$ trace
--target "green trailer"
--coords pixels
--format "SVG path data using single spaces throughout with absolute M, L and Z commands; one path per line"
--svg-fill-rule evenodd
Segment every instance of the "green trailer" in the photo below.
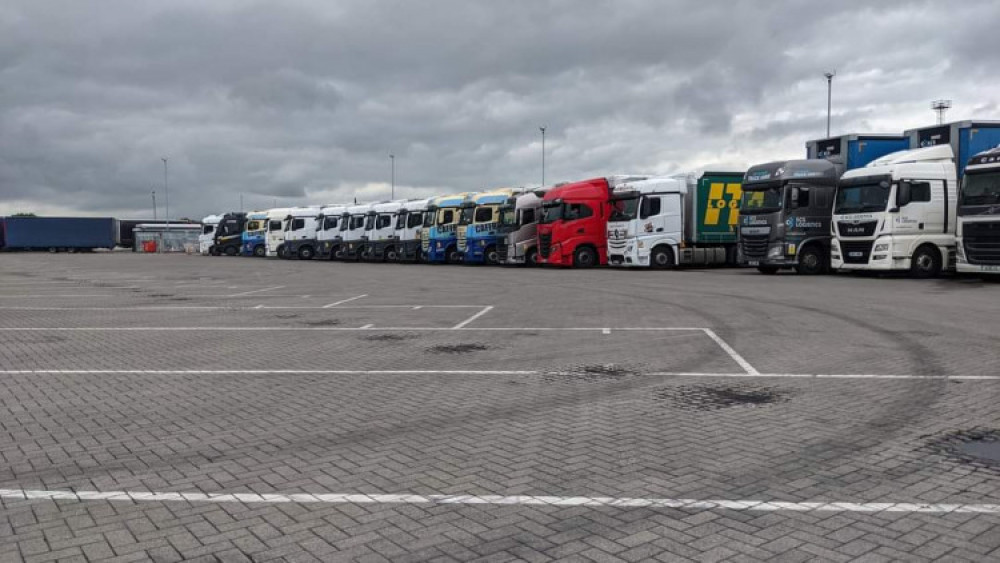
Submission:
M 695 220 L 686 222 L 686 243 L 704 245 L 718 244 L 735 246 L 738 240 L 739 205 L 741 200 L 743 172 L 737 171 L 706 172 L 688 182 L 689 196 L 687 200 L 693 208 L 688 211 Z

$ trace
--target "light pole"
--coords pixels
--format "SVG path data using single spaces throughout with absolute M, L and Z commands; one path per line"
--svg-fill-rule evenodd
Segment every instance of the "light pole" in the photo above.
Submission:
M 166 233 L 169 239 L 170 220 L 169 205 L 168 175 L 168 157 L 161 157 L 164 167 L 164 180 L 165 202 Z M 162 237 L 161 240 L 160 251 L 163 251 Z
M 390 199 L 394 201 L 394 181 L 395 175 L 394 158 L 394 154 L 390 153 L 389 155 L 391 167 L 391 195 Z
M 152 190 L 151 195 L 152 193 L 152 200 L 154 216 L 154 221 L 157 220 L 157 208 L 156 203 L 155 190 Z
M 944 124 L 946 111 L 952 107 L 952 100 L 937 100 L 932 102 L 931 109 L 937 112 L 938 120 L 938 125 Z
M 832 80 L 836 75 L 836 71 L 823 73 L 828 83 L 828 101 L 827 116 L 826 137 L 829 138 L 831 130 L 831 121 L 832 99 Z
M 541 184 L 544 188 L 545 184 L 545 139 L 546 127 L 542 125 L 539 129 L 541 133 L 542 143 L 542 173 Z

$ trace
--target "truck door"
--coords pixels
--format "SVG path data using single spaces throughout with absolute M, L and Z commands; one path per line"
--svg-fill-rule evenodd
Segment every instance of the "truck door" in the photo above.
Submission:
M 944 232 L 944 182 L 939 180 L 928 181 L 914 180 L 901 180 L 900 185 L 909 184 L 909 197 L 904 206 L 901 202 L 897 225 L 899 231 L 915 234 L 938 234 Z M 952 224 L 951 229 L 955 229 Z
M 667 234 L 676 233 L 681 233 L 682 229 L 682 210 L 681 197 L 679 193 L 670 193 L 659 196 L 662 201 L 661 206 L 662 210 L 660 214 L 660 224 L 659 228 L 662 232 Z

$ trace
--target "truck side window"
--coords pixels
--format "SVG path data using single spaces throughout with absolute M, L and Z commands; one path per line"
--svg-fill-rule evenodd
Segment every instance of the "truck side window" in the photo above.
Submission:
M 391 215 L 386 214 L 382 214 L 377 217 L 376 228 L 381 229 L 391 226 Z
M 490 223 L 493 219 L 493 208 L 489 207 L 480 207 L 475 210 L 474 221 L 476 223 Z
M 931 202 L 931 187 L 929 182 L 915 182 L 911 184 L 911 202 Z
M 570 204 L 566 206 L 566 213 L 565 220 L 573 220 L 580 219 L 592 216 L 593 212 L 590 207 L 585 204 Z
M 294 219 L 292 223 L 292 227 L 291 230 L 298 230 L 304 228 L 304 219 Z
M 521 210 L 521 224 L 526 225 L 531 224 L 535 222 L 535 209 L 526 208 Z
M 423 222 L 421 214 L 412 212 L 407 215 L 407 228 L 411 228 L 420 227 Z
M 807 188 L 799 188 L 799 197 L 798 206 L 801 208 L 810 207 L 810 196 L 811 190 Z
M 267 228 L 271 231 L 279 231 L 282 229 L 282 225 L 281 221 L 280 221 L 273 220 L 269 222 L 269 227 Z
M 648 216 L 656 216 L 660 214 L 661 210 L 661 199 L 658 197 L 653 197 L 649 199 Z
M 441 212 L 441 224 L 448 225 L 452 223 L 455 219 L 455 215 L 454 211 L 450 209 L 446 209 Z

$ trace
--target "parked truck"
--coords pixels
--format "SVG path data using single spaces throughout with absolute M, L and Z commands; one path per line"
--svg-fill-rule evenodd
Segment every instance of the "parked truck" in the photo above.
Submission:
M 361 260 L 366 251 L 366 237 L 367 223 L 374 204 L 351 205 L 347 209 L 347 227 L 343 234 L 343 239 L 340 259 L 352 261 Z
M 253 211 L 248 213 L 246 223 L 241 238 L 241 255 L 246 256 L 260 257 L 262 258 L 266 256 L 266 243 L 268 215 L 267 211 Z
M 9 251 L 16 250 L 34 251 L 41 250 L 52 252 L 68 252 L 91 251 L 97 249 L 112 249 L 116 246 L 118 231 L 117 221 L 111 218 L 11 216 L 2 218 L 2 229 L 0 229 L 0 249 Z
M 304 260 L 310 260 L 316 255 L 316 237 L 318 222 L 317 218 L 321 208 L 316 206 L 292 208 L 284 222 L 284 241 L 278 248 L 278 256 L 285 259 L 298 258 Z
M 824 159 L 779 161 L 752 166 L 744 176 L 741 201 L 739 205 L 739 253 L 741 265 L 755 267 L 763 274 L 773 274 L 784 268 L 791 268 L 802 274 L 819 274 L 828 271 L 831 240 L 831 210 L 838 179 L 843 170 L 842 165 Z
M 524 189 L 502 188 L 476 194 L 463 204 L 457 235 L 457 249 L 463 256 L 463 264 L 481 264 L 494 265 L 500 263 L 500 248 L 503 244 L 504 229 L 501 214 L 502 208 L 524 191 Z
M 838 270 L 908 271 L 914 278 L 936 277 L 944 269 L 952 269 L 955 263 L 956 243 L 956 209 L 958 198 L 958 186 L 953 151 L 949 143 L 893 153 L 871 162 L 864 168 L 848 171 L 840 178 L 833 215 L 834 238 L 831 250 L 831 266 Z
M 346 219 L 347 205 L 331 205 L 320 208 L 320 213 L 317 217 L 316 248 L 316 256 L 323 260 L 341 259 L 341 245 L 343 241 L 343 233 L 347 227 L 348 220 Z
M 212 249 L 214 244 L 214 237 L 216 229 L 223 216 L 224 215 L 210 215 L 202 218 L 202 232 L 199 236 L 199 250 L 202 255 L 206 255 L 212 253 Z
M 538 265 L 537 234 L 537 227 L 541 212 L 543 195 L 549 190 L 548 186 L 531 191 L 527 191 L 509 199 L 501 209 L 501 225 L 503 236 L 502 242 L 498 246 L 498 259 L 500 263 L 507 264 L 534 266 Z
M 806 144 L 808 159 L 825 159 L 843 164 L 844 170 L 850 170 L 866 166 L 871 161 L 891 153 L 911 148 L 909 135 L 905 134 L 849 134 L 831 138 L 809 141 Z
M 959 272 L 990 274 L 1000 274 L 1000 146 L 975 155 L 966 165 L 957 213 L 957 268 Z
M 234 256 L 238 255 L 242 246 L 242 238 L 243 232 L 246 222 L 246 213 L 242 212 L 229 212 L 222 216 L 214 234 L 214 238 L 212 248 L 212 254 L 216 256 L 224 254 L 228 256 Z
M 539 263 L 543 264 L 586 268 L 607 264 L 607 222 L 611 209 L 611 197 L 614 187 L 625 182 L 641 180 L 649 177 L 619 175 L 565 184 L 550 189 L 543 196 L 541 218 L 537 227 Z
M 608 221 L 608 261 L 611 266 L 670 268 L 679 265 L 737 265 L 737 230 L 743 171 L 723 171 L 668 178 L 655 178 L 619 184 L 613 189 L 611 214 Z
M 397 200 L 374 204 L 368 214 L 365 236 L 366 244 L 363 257 L 364 260 L 381 262 L 386 261 L 394 262 L 398 260 L 400 242 L 396 230 L 398 216 L 405 200 Z
M 433 263 L 460 263 L 463 256 L 457 245 L 457 231 L 460 218 L 462 204 L 470 199 L 472 192 L 466 192 L 457 194 L 435 198 L 430 205 L 428 209 L 434 213 L 431 226 L 427 227 L 423 230 L 422 235 L 427 237 L 427 244 L 423 246 L 426 261 Z
M 285 238 L 284 233 L 287 220 L 291 208 L 272 208 L 267 211 L 267 231 L 265 249 L 265 257 L 274 257 L 278 256 L 278 249 L 283 246 Z
M 396 227 L 396 236 L 399 242 L 397 254 L 397 262 L 422 262 L 421 241 L 421 234 L 423 230 L 424 216 L 427 212 L 428 205 L 430 200 L 426 199 L 410 200 L 403 202 L 398 212 Z

